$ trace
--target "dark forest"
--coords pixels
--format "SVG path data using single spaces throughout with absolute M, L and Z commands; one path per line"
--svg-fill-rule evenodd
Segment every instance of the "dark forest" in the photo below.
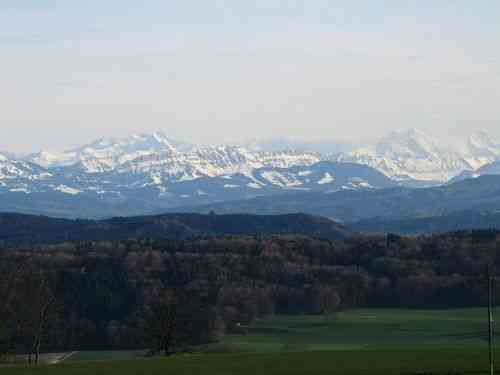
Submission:
M 238 236 L 202 237 L 180 240 L 139 240 L 63 242 L 55 244 L 7 245 L 0 249 L 0 349 L 5 353 L 31 353 L 34 362 L 40 352 L 51 350 L 79 350 L 149 348 L 152 353 L 170 354 L 193 350 L 196 346 L 220 340 L 227 333 L 240 331 L 255 319 L 275 314 L 320 314 L 334 316 L 337 311 L 354 307 L 390 307 L 449 308 L 484 305 L 486 300 L 485 276 L 487 268 L 500 266 L 500 234 L 495 231 L 478 231 L 413 237 L 387 236 L 355 236 L 340 240 L 328 240 L 296 235 Z

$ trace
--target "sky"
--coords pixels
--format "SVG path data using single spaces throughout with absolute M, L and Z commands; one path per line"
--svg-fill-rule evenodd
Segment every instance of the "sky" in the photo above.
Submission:
M 463 134 L 482 128 L 500 137 L 500 2 L 496 0 L 364 0 L 289 0 L 146 0 L 142 1 L 122 0 L 0 0 L 0 149 L 23 153 L 46 149 L 67 149 L 98 138 L 161 130 L 174 138 L 187 141 L 214 144 L 272 137 L 343 140 L 371 137 L 396 129 L 415 127 L 438 135 Z

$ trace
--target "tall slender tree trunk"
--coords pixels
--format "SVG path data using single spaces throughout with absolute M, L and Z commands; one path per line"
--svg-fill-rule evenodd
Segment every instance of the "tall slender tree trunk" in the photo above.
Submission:
M 39 362 L 40 351 L 41 345 L 41 341 L 40 336 L 37 340 L 35 354 L 35 364 L 38 364 Z

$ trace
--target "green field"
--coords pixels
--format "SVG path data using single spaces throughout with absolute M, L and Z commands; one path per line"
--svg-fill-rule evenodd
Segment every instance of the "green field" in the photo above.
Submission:
M 140 359 L 144 358 L 146 351 L 85 351 L 81 352 L 77 352 L 64 362 L 71 362 L 94 361 L 112 361 L 121 360 Z
M 221 345 L 234 347 L 246 351 L 255 352 L 297 350 L 301 351 L 312 350 L 324 351 L 331 350 L 371 350 L 413 348 L 484 348 L 487 343 L 487 313 L 485 309 L 475 309 L 427 311 L 417 310 L 409 310 L 365 309 L 339 313 L 335 319 L 315 316 L 278 316 L 256 322 L 250 329 L 247 336 L 227 336 Z
M 2 368 L 2 375 L 33 374 L 75 375 L 86 374 L 106 375 L 173 374 L 192 375 L 266 374 L 273 375 L 374 374 L 482 374 L 487 368 L 486 309 L 442 310 L 438 311 L 370 309 L 341 312 L 335 318 L 306 316 L 279 316 L 257 321 L 249 330 L 248 335 L 229 335 L 221 343 L 197 349 L 204 354 L 183 355 L 167 359 L 143 359 L 140 352 L 78 352 L 61 365 L 31 369 L 23 368 Z
M 407 351 L 344 351 L 322 352 L 280 353 L 181 356 L 168 359 L 80 362 L 36 368 L 5 368 L 0 370 L 3 375 L 169 375 L 299 375 L 371 375 L 460 374 L 482 374 L 487 367 L 487 354 L 483 351 L 461 349 L 461 350 Z

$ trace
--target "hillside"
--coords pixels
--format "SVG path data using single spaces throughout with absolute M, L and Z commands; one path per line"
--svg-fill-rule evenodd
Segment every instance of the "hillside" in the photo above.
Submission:
M 5 213 L 0 215 L 0 241 L 7 243 L 29 243 L 92 240 L 121 240 L 133 238 L 172 239 L 181 239 L 207 235 L 245 235 L 298 234 L 327 239 L 341 239 L 348 235 L 349 231 L 345 228 L 328 219 L 301 214 L 294 214 L 274 216 L 239 215 L 170 214 L 155 216 L 129 217 L 119 217 L 106 220 L 72 220 L 51 218 L 47 217 Z
M 363 233 L 395 233 L 408 235 L 426 233 L 441 233 L 466 230 L 487 229 L 500 229 L 500 212 L 485 212 L 461 211 L 447 215 L 431 217 L 414 218 L 410 218 L 395 220 L 391 220 L 380 218 L 375 218 L 349 224 L 350 229 Z
M 245 212 L 256 214 L 282 214 L 296 212 L 303 212 L 308 214 L 325 216 L 344 223 L 350 223 L 370 219 L 396 220 L 412 218 L 443 216 L 462 211 L 482 212 L 500 210 L 500 176 L 483 176 L 476 179 L 471 179 L 440 187 L 418 189 L 398 188 L 356 191 L 347 190 L 331 193 L 311 192 L 294 193 L 234 202 L 228 202 L 197 207 L 185 207 L 184 211 L 207 212 L 213 211 L 222 214 Z

